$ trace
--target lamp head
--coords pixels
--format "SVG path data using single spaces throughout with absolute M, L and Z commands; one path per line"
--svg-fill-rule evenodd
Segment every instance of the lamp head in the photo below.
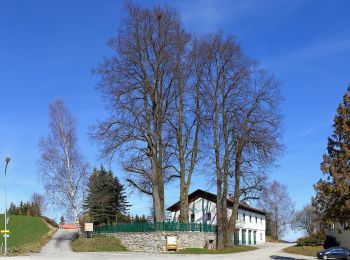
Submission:
M 10 161 L 12 159 L 10 157 L 6 157 L 5 161 L 7 165 Z

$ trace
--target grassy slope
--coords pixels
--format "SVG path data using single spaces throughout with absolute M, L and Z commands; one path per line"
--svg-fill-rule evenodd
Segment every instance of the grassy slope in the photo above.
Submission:
M 290 246 L 292 247 L 288 247 L 282 250 L 285 251 L 283 252 L 294 254 L 309 256 L 313 256 L 315 257 L 318 252 L 324 249 L 323 248 L 322 246 L 303 246 L 305 247 L 299 246 Z
M 92 238 L 85 238 L 84 236 L 80 236 L 79 238 L 74 241 L 73 240 L 72 247 L 73 251 L 78 252 L 89 252 L 118 251 L 127 251 L 127 250 L 121 243 L 117 238 L 113 237 L 95 236 Z
M 55 229 L 48 225 L 43 219 L 38 217 L 22 216 L 12 216 L 11 214 L 10 218 L 8 228 L 11 232 L 8 242 L 9 253 L 14 254 L 20 254 L 32 252 L 38 252 L 44 244 L 48 241 L 50 237 L 54 232 Z M 0 228 L 4 230 L 4 215 L 0 215 Z M 4 242 L 4 238 L 2 236 L 0 239 L 0 245 Z
M 257 249 L 256 247 L 248 246 L 237 246 L 230 248 L 226 248 L 222 250 L 215 250 L 196 248 L 189 248 L 180 250 L 173 253 L 180 254 L 222 254 L 237 253 L 241 252 L 250 251 Z
M 267 235 L 266 238 L 266 242 L 279 243 L 290 243 L 287 241 L 281 240 L 277 240 L 275 239 L 271 236 Z

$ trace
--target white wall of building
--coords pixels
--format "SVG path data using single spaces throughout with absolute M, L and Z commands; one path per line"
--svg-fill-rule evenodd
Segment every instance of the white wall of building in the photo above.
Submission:
M 345 230 L 343 227 L 343 226 L 338 223 L 336 223 L 333 228 L 329 231 L 329 235 L 335 237 L 340 244 L 340 246 L 347 247 L 345 248 L 350 248 L 350 230 Z M 340 229 L 340 233 L 339 231 Z
M 249 234 L 251 238 L 251 245 L 254 245 L 254 234 L 256 238 L 256 244 L 260 244 L 265 243 L 265 239 L 266 223 L 265 215 L 250 211 L 238 208 L 238 217 L 236 227 L 239 233 L 239 244 L 243 244 L 243 234 L 245 231 L 245 239 L 247 246 L 249 243 Z M 202 198 L 198 198 L 193 202 L 189 204 L 189 221 L 191 222 L 199 223 L 216 224 L 216 203 L 207 200 Z M 172 212 L 172 220 L 178 220 L 179 215 L 179 211 L 175 212 Z M 228 219 L 231 215 L 232 210 L 228 209 Z

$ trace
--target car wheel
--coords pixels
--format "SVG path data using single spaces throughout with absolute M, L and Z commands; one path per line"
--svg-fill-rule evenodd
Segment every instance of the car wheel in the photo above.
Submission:
M 327 260 L 328 258 L 325 254 L 323 257 L 324 260 Z

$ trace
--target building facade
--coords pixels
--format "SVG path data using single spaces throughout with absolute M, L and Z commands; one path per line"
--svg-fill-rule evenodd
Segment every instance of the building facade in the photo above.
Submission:
M 350 248 L 350 231 L 349 229 L 345 229 L 344 224 L 343 225 L 339 223 L 336 223 L 332 225 L 328 233 L 328 235 L 332 236 L 336 239 L 340 246 L 348 248 Z
M 238 208 L 238 213 L 236 227 L 232 239 L 235 245 L 252 245 L 265 243 L 266 220 L 264 211 L 255 208 L 241 202 Z M 216 195 L 202 190 L 196 190 L 188 196 L 189 204 L 189 221 L 194 223 L 211 224 L 216 224 Z M 178 202 L 166 209 L 171 212 L 171 219 L 177 222 L 180 212 L 180 202 Z M 228 219 L 231 215 L 233 202 L 229 199 L 227 200 L 228 210 Z

